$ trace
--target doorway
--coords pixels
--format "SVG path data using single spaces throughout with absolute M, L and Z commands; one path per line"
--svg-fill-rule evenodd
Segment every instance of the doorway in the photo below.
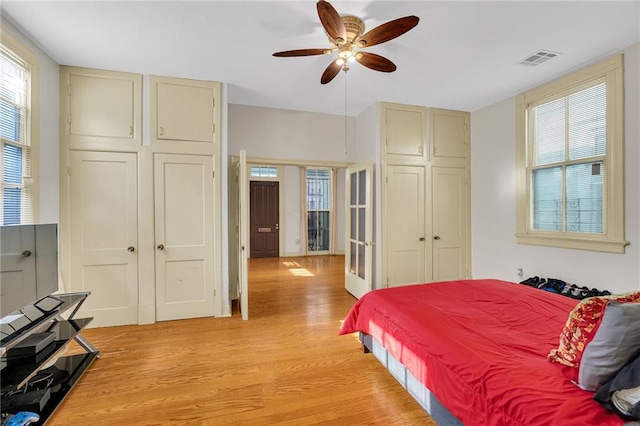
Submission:
M 250 181 L 250 257 L 279 257 L 279 182 L 269 181 Z

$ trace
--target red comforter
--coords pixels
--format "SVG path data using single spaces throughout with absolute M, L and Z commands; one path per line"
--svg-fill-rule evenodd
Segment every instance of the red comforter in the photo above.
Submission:
M 464 425 L 599 425 L 619 425 L 624 422 L 592 400 L 593 393 L 584 391 L 566 379 L 562 372 L 563 366 L 546 360 L 549 350 L 558 346 L 560 332 L 577 300 L 518 284 L 495 280 L 465 280 L 381 289 L 366 294 L 352 307 L 339 332 L 345 334 L 360 331 L 371 335 L 380 343 L 438 398 Z

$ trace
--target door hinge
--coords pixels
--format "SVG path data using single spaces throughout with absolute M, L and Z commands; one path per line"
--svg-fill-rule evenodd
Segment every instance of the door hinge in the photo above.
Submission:
M 212 133 L 215 133 L 215 123 L 213 123 L 211 127 L 212 129 Z
M 68 167 L 67 170 L 68 175 L 71 176 L 72 172 L 71 167 Z
M 216 97 L 212 98 L 212 108 L 215 108 L 215 98 Z
M 434 155 L 438 154 L 437 153 L 437 147 L 434 146 Z
M 215 178 L 215 171 L 212 171 L 212 178 L 216 179 Z
M 71 113 L 68 113 L 68 117 L 67 120 L 69 125 L 71 124 L 72 116 L 71 118 Z
M 389 182 L 388 177 L 389 176 L 385 177 L 385 180 L 387 184 Z
M 71 96 L 71 84 L 69 84 L 68 87 L 68 96 Z

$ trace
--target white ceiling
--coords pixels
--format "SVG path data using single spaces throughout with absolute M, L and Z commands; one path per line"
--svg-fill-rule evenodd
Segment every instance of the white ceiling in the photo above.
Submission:
M 272 58 L 272 52 L 291 49 L 328 47 L 328 42 L 317 16 L 315 1 L 203 1 L 195 2 L 137 1 L 70 1 L 21 2 L 2 0 L 0 7 L 3 15 L 32 39 L 59 64 L 150 74 L 227 82 L 230 103 L 339 114 L 345 113 L 345 77 L 342 73 L 327 85 L 320 85 L 320 76 L 332 58 L 325 56 L 290 58 Z M 389 20 L 408 15 L 418 15 L 420 24 L 404 36 L 366 50 L 388 57 L 399 67 L 391 74 L 375 72 L 354 63 L 347 75 L 347 113 L 354 116 L 375 101 L 386 101 L 471 111 L 484 107 L 640 41 L 640 0 L 628 1 L 532 2 L 512 1 L 484 2 L 387 1 L 330 1 L 339 13 L 360 16 L 369 30 Z M 537 67 L 520 66 L 518 62 L 541 48 L 563 54 Z

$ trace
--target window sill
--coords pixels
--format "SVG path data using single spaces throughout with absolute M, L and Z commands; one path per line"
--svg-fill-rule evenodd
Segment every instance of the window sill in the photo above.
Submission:
M 518 233 L 516 236 L 517 243 L 522 244 L 543 246 L 563 248 L 586 250 L 621 254 L 625 253 L 625 247 L 630 243 L 627 241 L 612 241 L 600 239 L 592 239 L 576 237 L 544 235 L 536 234 L 524 234 Z

